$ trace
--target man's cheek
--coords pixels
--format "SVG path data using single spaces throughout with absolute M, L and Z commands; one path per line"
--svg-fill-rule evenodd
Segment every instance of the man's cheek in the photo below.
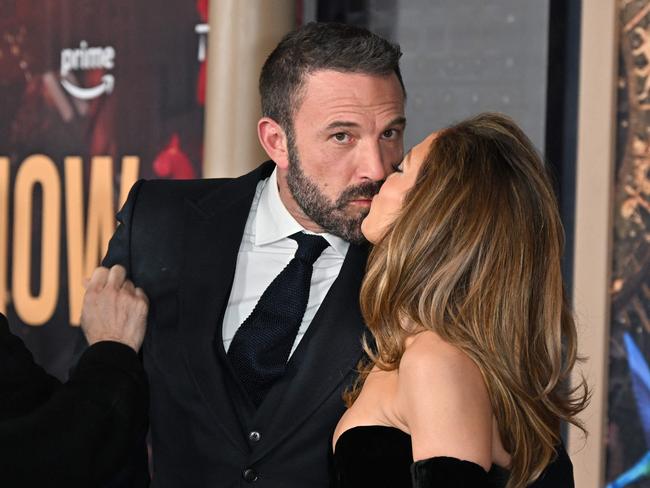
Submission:
M 394 150 L 384 159 L 384 163 L 386 167 L 387 173 L 390 174 L 394 172 L 394 168 L 402 161 L 403 157 L 402 151 Z

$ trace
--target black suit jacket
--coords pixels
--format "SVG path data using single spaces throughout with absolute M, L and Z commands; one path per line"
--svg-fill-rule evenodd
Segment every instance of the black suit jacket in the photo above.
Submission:
M 328 446 L 333 429 L 344 410 L 341 394 L 354 378 L 354 369 L 361 356 L 360 338 L 364 327 L 357 299 L 367 256 L 367 248 L 351 245 L 340 272 L 291 359 L 285 376 L 276 383 L 258 410 L 252 407 L 231 369 L 222 342 L 221 324 L 232 286 L 241 239 L 258 182 L 271 174 L 275 164 L 267 162 L 251 173 L 236 179 L 177 181 L 140 181 L 135 184 L 117 219 L 121 222 L 111 242 L 103 265 L 124 264 L 133 282 L 144 289 L 150 300 L 150 314 L 144 346 L 144 363 L 150 381 L 153 466 L 153 487 L 221 487 L 242 486 L 277 487 L 315 488 L 328 486 Z
M 63 385 L 34 363 L 32 356 L 21 340 L 10 333 L 5 316 L 0 315 L 0 487 L 59 486 L 78 487 L 124 486 L 123 479 L 129 479 L 139 484 L 145 484 L 147 479 L 136 479 L 124 467 L 134 464 L 130 457 L 134 446 L 142 443 L 146 432 L 147 386 L 144 371 L 134 351 L 125 345 L 113 342 L 99 342 L 85 351 L 69 381 Z

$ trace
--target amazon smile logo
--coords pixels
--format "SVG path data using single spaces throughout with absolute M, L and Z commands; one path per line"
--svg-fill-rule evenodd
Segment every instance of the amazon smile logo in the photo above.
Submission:
M 86 100 L 94 99 L 104 94 L 110 94 L 114 88 L 115 80 L 113 74 L 105 74 L 98 85 L 91 87 L 80 87 L 75 84 L 71 71 L 101 69 L 110 70 L 114 68 L 115 62 L 115 50 L 112 46 L 100 47 L 89 47 L 87 41 L 81 41 L 79 48 L 69 49 L 63 49 L 61 52 L 61 66 L 60 70 L 61 78 L 61 83 L 65 90 L 71 95 L 79 99 Z

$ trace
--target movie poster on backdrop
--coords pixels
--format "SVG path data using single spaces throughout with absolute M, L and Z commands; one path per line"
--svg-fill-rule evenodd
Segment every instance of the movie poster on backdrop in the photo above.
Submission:
M 205 90 L 208 0 L 111 0 L 0 0 L 0 311 L 8 316 L 13 331 L 24 340 L 40 364 L 60 378 L 66 377 L 80 343 L 79 323 L 84 281 L 101 260 L 116 225 L 115 214 L 137 178 L 193 178 L 201 176 Z
M 650 0 L 618 0 L 619 44 L 619 69 L 617 103 L 617 127 L 613 224 L 614 225 L 611 294 L 611 309 L 606 480 L 608 488 L 618 488 L 626 486 L 650 487 L 650 345 Z

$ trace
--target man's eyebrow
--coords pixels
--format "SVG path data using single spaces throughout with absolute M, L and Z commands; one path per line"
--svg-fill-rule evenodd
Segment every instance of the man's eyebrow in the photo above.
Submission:
M 334 129 L 343 128 L 358 128 L 361 126 L 357 122 L 341 120 L 335 120 L 326 126 L 324 130 L 327 131 Z M 406 126 L 406 119 L 403 115 L 390 121 L 387 125 L 387 127 L 398 125 Z
M 405 126 L 406 124 L 406 118 L 403 116 L 401 116 L 394 119 L 387 124 L 387 126 L 391 126 L 400 125 Z
M 334 121 L 329 124 L 325 127 L 326 132 L 327 131 L 338 128 L 357 128 L 361 126 L 358 123 L 350 121 L 346 121 L 340 120 L 342 121 Z

